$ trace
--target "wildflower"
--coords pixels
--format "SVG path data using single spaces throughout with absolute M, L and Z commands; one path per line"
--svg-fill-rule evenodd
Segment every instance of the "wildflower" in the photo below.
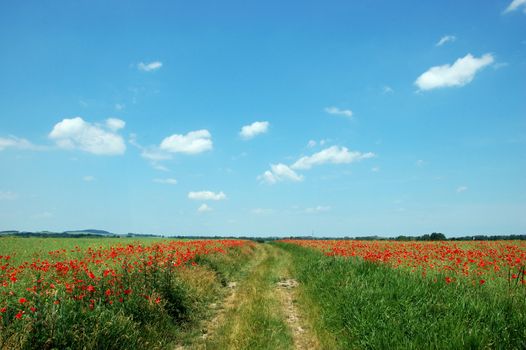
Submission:
M 16 319 L 21 319 L 23 315 L 23 312 L 21 311 L 19 311 L 15 316 Z
M 482 278 L 479 282 L 480 285 L 483 285 L 486 281 L 483 279 Z
M 95 289 L 92 285 L 88 285 L 87 290 L 90 292 L 94 292 L 95 290 Z
M 27 299 L 22 297 L 22 298 L 19 299 L 19 303 L 23 304 L 27 302 Z

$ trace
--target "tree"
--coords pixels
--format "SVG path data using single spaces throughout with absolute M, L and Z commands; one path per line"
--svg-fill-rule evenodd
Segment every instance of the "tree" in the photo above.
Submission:
M 446 240 L 446 236 L 442 233 L 433 232 L 430 236 L 430 240 L 433 241 L 437 241 Z

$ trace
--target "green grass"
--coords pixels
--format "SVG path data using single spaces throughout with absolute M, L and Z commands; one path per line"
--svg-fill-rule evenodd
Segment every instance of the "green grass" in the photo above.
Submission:
M 86 249 L 90 248 L 94 249 L 105 248 L 112 246 L 140 243 L 144 245 L 149 245 L 162 240 L 161 238 L 124 238 L 97 237 L 83 238 L 54 238 L 26 237 L 0 236 L 0 255 L 10 255 L 11 259 L 10 263 L 15 264 L 34 259 L 46 259 L 51 261 L 60 260 L 65 256 L 69 258 L 82 257 Z M 49 255 L 48 252 L 55 251 L 59 251 L 64 249 L 67 252 L 61 252 L 57 255 Z M 82 251 L 79 253 L 71 252 L 78 247 Z
M 508 349 L 526 349 L 526 295 L 523 288 L 488 288 L 463 284 L 436 283 L 430 278 L 424 278 L 406 271 L 395 270 L 385 265 L 371 263 L 356 259 L 327 257 L 317 251 L 288 244 L 276 243 L 292 254 L 293 271 L 300 283 L 300 302 L 306 310 L 321 344 L 327 349 L 473 349 L 487 348 Z

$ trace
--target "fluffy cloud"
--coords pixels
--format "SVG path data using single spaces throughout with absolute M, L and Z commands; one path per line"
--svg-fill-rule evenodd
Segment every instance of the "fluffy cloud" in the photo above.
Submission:
M 321 165 L 326 163 L 339 164 L 345 164 L 350 163 L 364 159 L 375 157 L 375 154 L 371 152 L 365 153 L 354 151 L 349 151 L 346 147 L 332 146 L 310 156 L 304 156 L 297 160 L 291 167 L 293 169 L 309 169 L 314 166 Z
M 91 182 L 95 180 L 95 177 L 90 175 L 86 175 L 88 176 L 84 176 L 82 179 L 84 180 L 82 181 Z
M 297 173 L 295 170 L 307 170 L 315 166 L 316 166 L 328 163 L 333 164 L 346 164 L 361 160 L 375 157 L 376 155 L 371 152 L 363 153 L 355 151 L 349 151 L 346 147 L 332 146 L 322 150 L 310 156 L 304 156 L 299 159 L 290 166 L 281 163 L 277 164 L 271 164 L 271 169 L 258 176 L 257 179 L 263 183 L 272 184 L 286 180 L 299 182 L 303 180 L 303 175 Z
M 177 180 L 174 178 L 170 178 L 160 179 L 158 178 L 153 180 L 154 182 L 164 184 L 176 185 L 177 184 Z
M 124 128 L 126 123 L 122 120 L 115 118 L 110 118 L 106 120 L 106 127 L 111 130 L 114 131 L 120 130 L 120 129 Z
M 226 199 L 226 195 L 221 191 L 222 192 L 217 193 L 210 191 L 199 191 L 195 192 L 189 192 L 188 194 L 188 198 L 194 200 L 209 201 L 211 200 L 216 201 Z
M 270 164 L 271 169 L 264 172 L 262 175 L 258 176 L 258 180 L 264 183 L 273 184 L 282 181 L 291 181 L 298 182 L 303 180 L 303 176 L 298 174 L 288 166 L 284 164 L 281 163 L 277 164 Z
M 434 45 L 438 47 L 443 45 L 449 42 L 454 42 L 456 39 L 457 38 L 453 35 L 446 35 L 444 36 Z
M 80 117 L 68 119 L 64 119 L 55 125 L 49 136 L 50 139 L 54 140 L 59 147 L 67 149 L 77 149 L 94 154 L 101 155 L 119 155 L 125 153 L 126 146 L 122 137 L 116 133 L 115 127 L 124 127 L 124 121 L 112 118 L 107 120 L 105 127 L 87 122 Z
M 504 11 L 504 13 L 508 13 L 517 10 L 521 6 L 525 14 L 526 12 L 526 0 L 513 0 L 509 5 Z
M 468 53 L 466 56 L 458 59 L 451 65 L 447 64 L 445 65 L 432 67 L 417 78 L 415 83 L 420 90 L 429 90 L 437 88 L 457 86 L 463 86 L 471 82 L 478 71 L 488 65 L 494 62 L 494 57 L 490 54 L 485 54 L 479 58 L 475 57 Z
M 165 138 L 161 143 L 160 148 L 161 150 L 169 152 L 174 153 L 197 154 L 209 150 L 211 150 L 213 146 L 211 138 L 211 135 L 208 130 L 202 129 L 204 130 L 191 131 L 185 135 L 175 134 Z
M 351 110 L 347 109 L 348 110 L 342 109 L 340 109 L 336 107 L 327 107 L 326 109 L 325 107 L 325 112 L 330 114 L 337 115 L 341 115 L 350 118 L 352 117 L 353 113 Z
M 158 164 L 159 161 L 171 159 L 173 157 L 169 154 L 161 150 L 156 146 L 145 147 L 140 144 L 137 140 L 137 136 L 132 133 L 129 137 L 129 143 L 138 148 L 141 152 L 141 157 L 149 161 L 150 163 L 155 169 L 163 171 L 168 171 L 168 169 L 162 165 Z
M 20 138 L 13 136 L 9 136 L 7 137 L 0 137 L 0 151 L 9 148 L 28 150 L 34 150 L 38 149 L 38 147 L 32 144 L 32 143 L 25 139 Z
M 247 125 L 243 126 L 239 134 L 242 138 L 246 140 L 251 139 L 259 134 L 267 133 L 269 125 L 269 122 L 265 121 L 256 121 L 249 125 Z
M 155 62 L 146 63 L 140 62 L 137 66 L 138 69 L 142 71 L 148 72 L 155 71 L 161 68 L 163 64 L 159 61 L 153 61 Z
M 212 211 L 213 209 L 209 206 L 207 204 L 203 203 L 202 205 L 198 207 L 197 211 L 201 213 L 206 212 Z

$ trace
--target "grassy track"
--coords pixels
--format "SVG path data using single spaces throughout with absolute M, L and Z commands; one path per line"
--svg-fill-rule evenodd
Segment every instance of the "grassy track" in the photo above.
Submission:
M 225 323 L 216 330 L 215 334 L 199 347 L 207 349 L 293 349 L 293 337 L 285 321 L 285 317 L 279 296 L 276 292 L 276 283 L 287 274 L 287 261 L 281 253 L 281 249 L 267 244 L 258 244 L 252 270 L 245 280 L 239 283 L 233 307 L 225 312 Z
M 366 262 L 362 260 L 328 257 L 316 251 L 293 245 L 276 243 L 292 255 L 292 269 L 300 284 L 300 302 L 307 311 L 306 315 L 314 326 L 314 331 L 323 349 L 477 349 L 485 348 L 498 349 L 526 349 L 526 296 L 523 289 L 506 289 L 478 288 L 470 285 L 437 283 L 407 272 L 395 270 L 383 265 Z

